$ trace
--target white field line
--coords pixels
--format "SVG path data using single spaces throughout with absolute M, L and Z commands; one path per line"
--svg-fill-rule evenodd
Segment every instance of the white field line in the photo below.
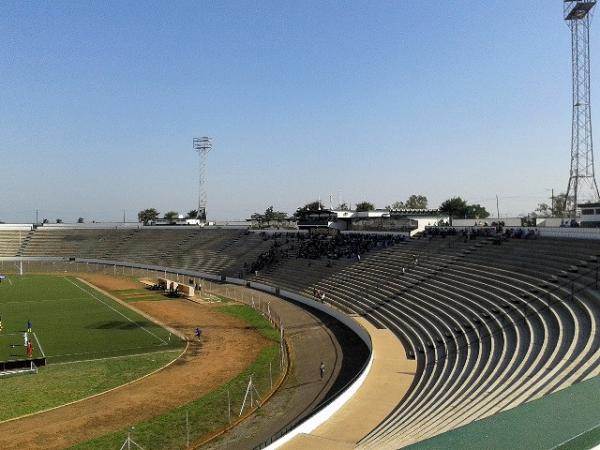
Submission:
M 35 332 L 32 333 L 39 349 L 42 354 L 42 358 L 43 356 L 45 358 L 46 356 L 40 343 Z
M 66 357 L 86 355 L 95 354 L 110 353 L 110 349 L 109 351 L 99 351 L 83 352 L 79 352 L 64 354 L 50 355 L 51 358 L 55 358 Z M 149 347 L 146 345 L 142 345 L 144 346 L 130 347 L 122 349 L 124 351 L 133 351 L 141 349 L 146 349 Z M 157 352 L 166 350 L 156 350 Z M 161 347 L 164 344 L 160 344 Z M 126 354 L 122 356 L 127 356 Z M 119 356 L 121 355 L 116 355 Z M 104 358 L 99 358 L 102 359 Z
M 11 286 L 13 286 L 13 283 L 10 277 L 7 276 L 6 279 Z
M 108 357 L 90 359 L 73 361 L 69 361 L 56 363 L 52 363 L 52 366 L 62 365 L 66 365 L 82 363 L 89 362 L 95 362 L 116 359 L 132 358 L 146 356 L 155 354 L 170 353 L 178 353 L 181 351 L 178 349 L 171 350 L 163 350 L 148 352 L 133 354 Z M 62 354 L 58 356 L 63 356 Z
M 68 298 L 64 299 L 48 300 L 40 300 L 20 301 L 2 302 L 2 305 L 13 304 L 28 304 L 35 303 L 33 304 L 48 303 L 67 301 L 80 301 L 85 300 L 88 298 L 86 297 L 80 297 L 78 298 Z
M 166 341 L 161 338 L 154 333 L 142 326 L 138 324 L 122 313 L 113 307 L 102 300 L 92 293 L 87 291 L 83 288 L 65 276 L 64 278 L 68 281 L 75 286 L 101 303 L 121 316 L 130 322 L 143 330 L 163 343 L 163 345 L 168 345 Z

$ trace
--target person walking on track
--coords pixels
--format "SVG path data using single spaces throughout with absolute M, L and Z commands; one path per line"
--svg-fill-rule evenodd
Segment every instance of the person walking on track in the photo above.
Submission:
M 323 361 L 321 361 L 320 366 L 320 379 L 322 380 L 324 376 L 325 372 L 325 366 Z

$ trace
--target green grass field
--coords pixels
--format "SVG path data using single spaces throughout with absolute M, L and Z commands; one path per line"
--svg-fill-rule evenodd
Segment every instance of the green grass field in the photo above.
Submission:
M 23 336 L 28 320 L 32 320 L 32 330 L 37 340 L 33 339 L 34 356 L 39 356 L 42 348 L 49 364 L 68 361 L 77 361 L 166 350 L 183 347 L 182 342 L 166 330 L 100 293 L 72 277 L 44 275 L 12 275 L 0 284 L 0 313 L 2 317 L 3 330 L 0 334 L 0 361 L 5 361 L 25 358 L 25 350 L 23 346 Z

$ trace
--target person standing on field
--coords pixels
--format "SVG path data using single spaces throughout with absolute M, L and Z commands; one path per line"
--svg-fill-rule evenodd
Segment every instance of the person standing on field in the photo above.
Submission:
M 29 319 L 27 323 L 27 332 L 30 333 L 32 332 L 32 323 L 30 319 Z
M 27 347 L 27 356 L 28 358 L 32 358 L 33 352 L 33 347 L 31 342 L 29 340 Z
M 24 334 L 23 332 L 24 346 L 25 347 L 27 347 L 29 341 L 28 337 L 28 333 L 26 331 Z

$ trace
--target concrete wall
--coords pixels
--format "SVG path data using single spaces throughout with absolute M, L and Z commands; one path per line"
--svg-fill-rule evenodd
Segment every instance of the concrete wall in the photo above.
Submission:
M 505 226 L 510 227 L 519 227 L 523 224 L 520 217 L 516 217 L 502 218 L 498 219 L 493 217 L 489 217 L 485 219 L 459 219 L 455 218 L 452 222 L 453 226 L 458 226 L 462 227 L 464 226 L 469 227 L 474 226 L 475 223 L 479 223 L 481 224 L 486 223 L 490 226 L 492 222 L 504 222 Z
M 536 227 L 535 230 L 538 230 L 541 237 L 563 238 L 572 239 L 600 239 L 600 228 L 580 228 L 558 227 Z M 522 228 L 526 232 L 533 228 Z
M 560 227 L 560 225 L 567 219 L 559 218 L 537 218 L 536 221 L 536 225 L 539 227 Z
M 0 224 L 0 231 L 30 231 L 34 228 L 32 224 Z
M 44 224 L 40 227 L 45 230 L 51 230 L 78 229 L 97 229 L 101 230 L 106 229 L 135 229 L 144 227 L 142 223 L 134 222 L 105 222 L 101 223 L 60 223 L 62 224 L 50 223 Z

